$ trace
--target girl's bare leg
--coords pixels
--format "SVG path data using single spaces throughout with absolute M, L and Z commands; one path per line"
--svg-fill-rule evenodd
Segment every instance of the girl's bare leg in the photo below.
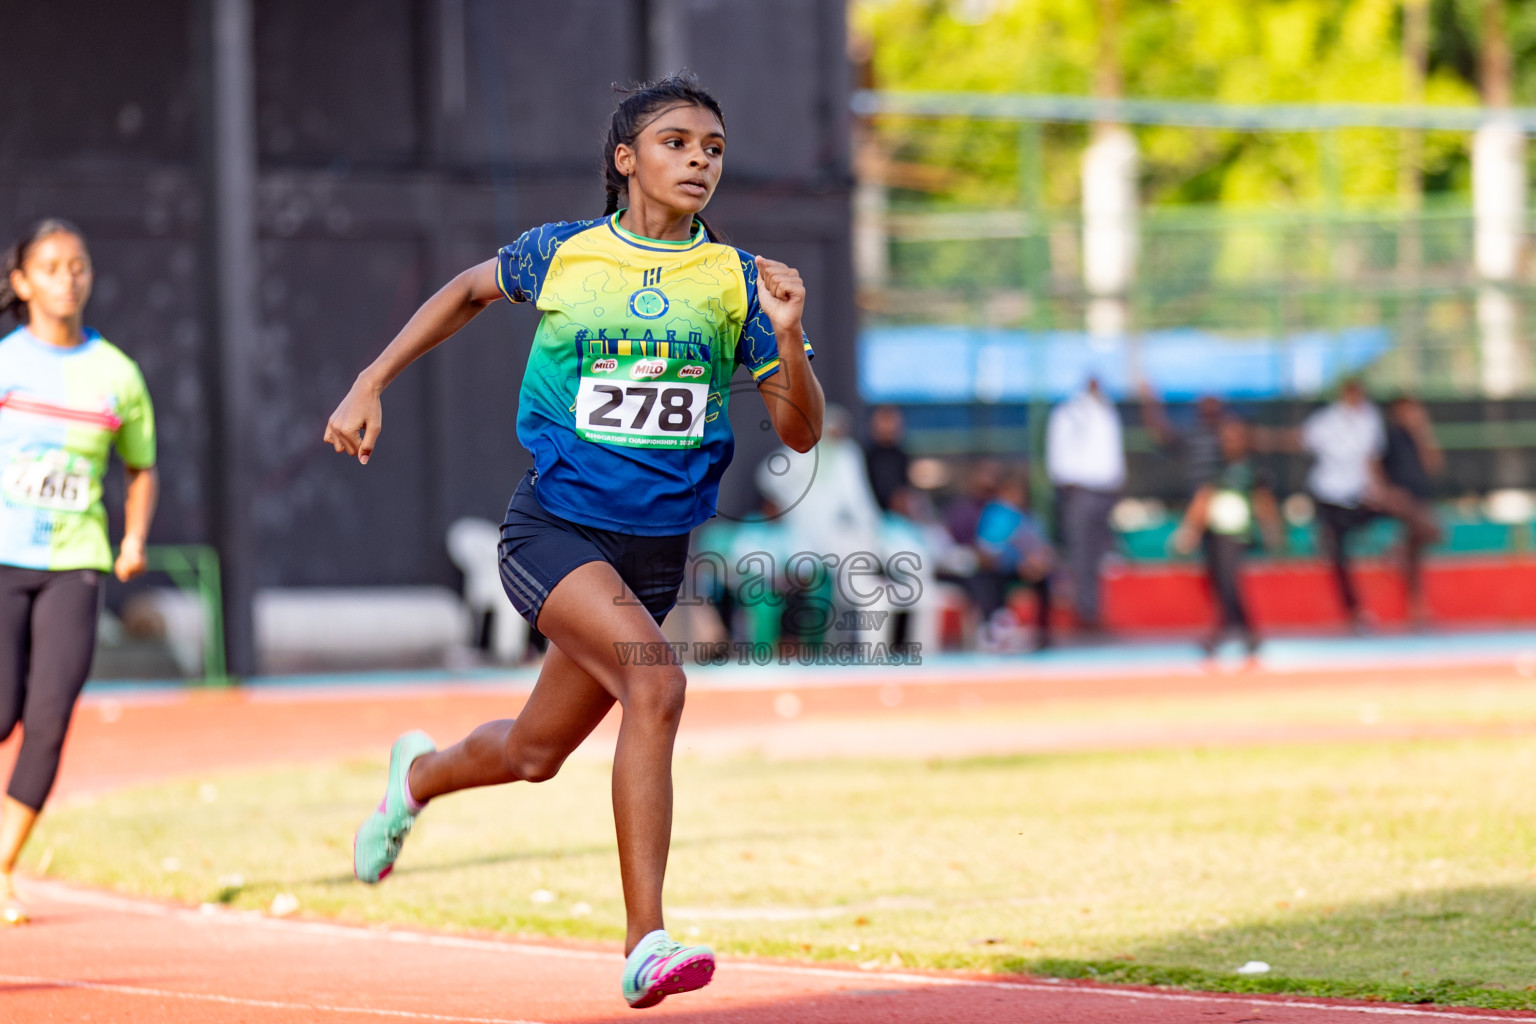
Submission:
M 6 884 L 13 871 L 21 850 L 30 834 L 39 812 L 6 795 L 3 801 L 3 818 L 0 822 L 0 880 L 0 886 Z
M 663 926 L 662 890 L 670 842 L 672 811 L 671 755 L 685 697 L 685 678 L 655 622 L 610 564 L 593 561 L 577 568 L 553 588 L 541 611 L 537 625 L 551 645 L 535 689 L 518 719 L 486 723 L 456 745 L 415 760 L 408 782 L 415 799 L 424 800 L 462 789 L 515 781 L 542 781 L 551 777 L 617 701 L 624 709 L 614 760 L 613 802 L 628 923 L 626 956 L 644 935 Z
M 647 933 L 663 927 L 662 890 L 670 843 L 673 800 L 671 768 L 674 741 L 684 705 L 685 678 L 657 624 L 608 563 L 596 562 L 581 566 L 557 585 L 544 605 L 537 625 L 552 643 L 617 699 L 624 711 L 614 758 L 613 803 L 627 915 L 626 956 Z
M 571 752 L 594 730 L 615 703 L 615 697 L 552 644 L 545 658 L 537 683 L 518 718 L 485 723 L 456 745 L 418 757 L 409 770 L 409 787 L 418 802 L 465 789 L 518 781 L 541 782 L 553 777 Z
M 0 822 L 0 923 L 19 923 L 27 918 L 25 912 L 17 901 L 13 880 L 13 872 L 21 850 L 30 834 L 38 816 L 38 812 L 7 795 L 3 801 L 3 818 Z

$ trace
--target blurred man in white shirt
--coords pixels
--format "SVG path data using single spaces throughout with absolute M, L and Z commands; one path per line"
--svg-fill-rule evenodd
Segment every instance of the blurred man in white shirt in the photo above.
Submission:
M 1322 552 L 1330 559 L 1346 614 L 1357 631 L 1365 626 L 1348 563 L 1347 536 L 1379 515 L 1385 495 L 1381 459 L 1386 447 L 1386 428 L 1380 412 L 1368 398 L 1360 381 L 1352 378 L 1343 384 L 1338 400 L 1310 415 L 1300 428 L 1300 447 L 1316 459 L 1308 478 L 1308 489 L 1315 503 Z
M 1056 490 L 1065 559 L 1073 587 L 1075 610 L 1081 628 L 1092 633 L 1103 629 L 1099 574 L 1101 562 L 1114 545 L 1109 517 L 1124 485 L 1126 468 L 1119 411 L 1103 392 L 1099 380 L 1090 377 L 1084 390 L 1053 408 L 1047 424 L 1046 453 L 1048 475 Z

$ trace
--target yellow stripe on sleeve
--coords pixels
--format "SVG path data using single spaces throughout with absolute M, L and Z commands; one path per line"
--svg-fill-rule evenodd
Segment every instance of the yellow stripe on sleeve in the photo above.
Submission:
M 496 278 L 498 287 L 506 298 L 511 302 L 517 302 L 507 287 L 503 278 L 502 268 L 504 261 L 498 257 L 496 267 Z

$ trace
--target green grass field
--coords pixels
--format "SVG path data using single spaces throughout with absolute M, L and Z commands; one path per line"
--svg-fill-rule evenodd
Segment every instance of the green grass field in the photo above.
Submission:
M 680 761 L 675 839 L 668 884 L 670 926 L 725 951 L 886 965 L 975 968 L 1244 991 L 1277 991 L 1507 1007 L 1536 1007 L 1536 797 L 1536 737 L 1493 738 L 923 761 L 839 759 L 779 762 L 747 757 Z M 368 761 L 318 770 L 271 770 L 140 788 L 61 805 L 45 817 L 24 867 L 129 892 L 265 910 L 280 893 L 296 896 L 301 913 L 355 922 L 396 922 L 447 929 L 618 940 L 623 921 L 605 765 L 575 761 L 551 783 L 463 794 L 438 802 L 423 816 L 394 876 L 374 890 L 350 878 L 350 836 L 358 818 L 377 801 L 384 765 Z M 1235 974 L 1250 959 L 1273 965 L 1267 976 Z M 1316 696 L 1298 698 L 1295 718 L 1311 721 Z M 1433 701 L 1420 694 L 1418 710 L 1438 718 Z

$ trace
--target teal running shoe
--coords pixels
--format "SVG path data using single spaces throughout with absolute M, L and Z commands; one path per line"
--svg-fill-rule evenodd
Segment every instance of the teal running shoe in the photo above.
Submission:
M 676 942 L 662 929 L 650 933 L 641 940 L 626 960 L 622 981 L 623 996 L 631 1008 L 646 1008 L 658 1004 L 667 996 L 702 988 L 710 982 L 716 965 L 713 951 L 707 946 L 689 946 Z
M 413 826 L 417 811 L 411 811 L 406 793 L 406 781 L 410 765 L 419 757 L 436 749 L 432 741 L 424 732 L 412 731 L 404 734 L 396 740 L 391 750 L 388 781 L 385 795 L 378 807 L 360 826 L 354 837 L 353 857 L 355 878 L 369 884 L 377 884 L 392 871 L 404 840 Z

